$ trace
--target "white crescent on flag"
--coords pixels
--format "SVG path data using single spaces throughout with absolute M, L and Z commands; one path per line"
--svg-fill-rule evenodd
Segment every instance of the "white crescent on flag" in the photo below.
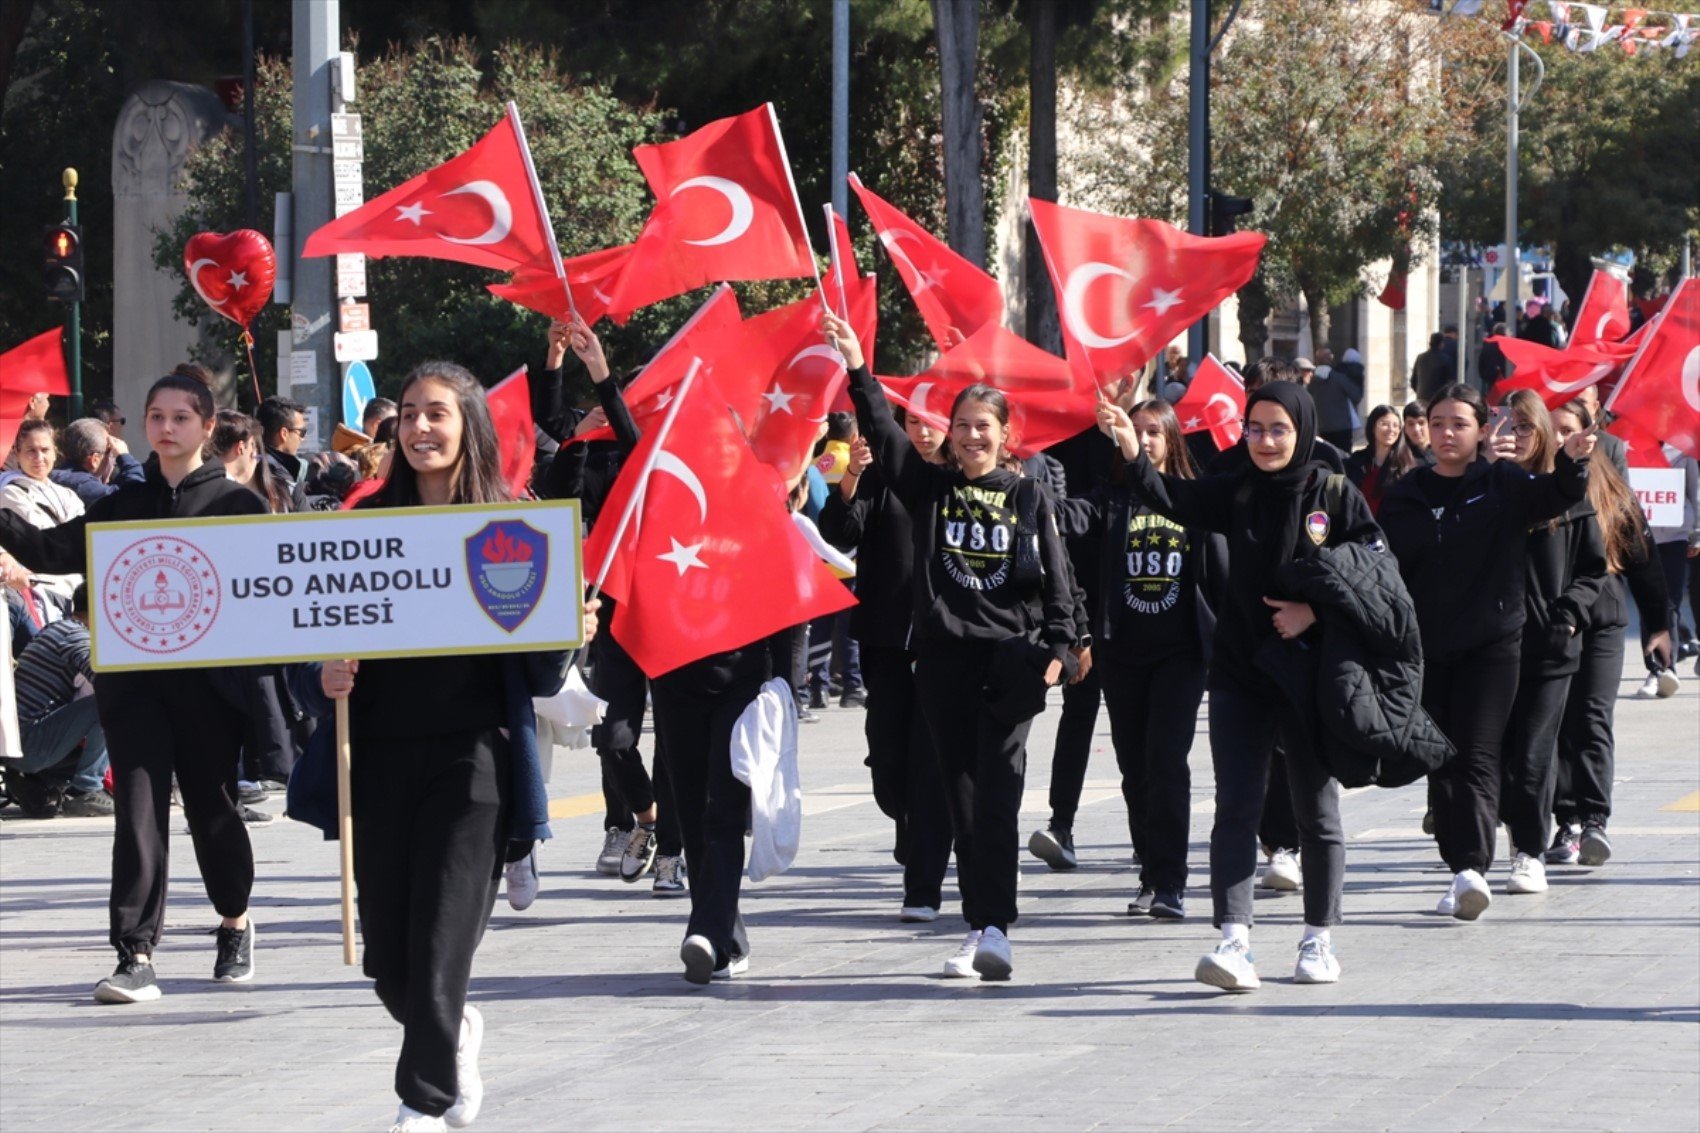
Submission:
M 201 258 L 196 260 L 190 266 L 188 274 L 192 287 L 207 304 L 215 308 L 221 307 L 224 301 L 211 298 L 203 288 L 198 278 L 199 272 L 205 266 L 210 265 L 217 266 L 217 261 L 210 258 Z
M 1111 349 L 1129 342 L 1135 335 L 1135 331 L 1116 338 L 1101 334 L 1089 323 L 1082 306 L 1086 291 L 1094 282 L 1106 276 L 1115 276 L 1127 281 L 1131 287 L 1136 281 L 1131 274 L 1110 264 L 1095 261 L 1082 264 L 1071 272 L 1064 286 L 1064 308 L 1071 330 L 1083 346 L 1092 349 Z
M 753 203 L 747 191 L 735 181 L 715 176 L 700 176 L 681 182 L 669 196 L 675 196 L 682 191 L 693 188 L 706 188 L 718 193 L 726 199 L 731 209 L 731 217 L 727 225 L 720 233 L 706 239 L 682 240 L 683 243 L 698 246 L 714 246 L 726 244 L 741 237 L 751 226 L 754 216 Z
M 493 181 L 481 180 L 471 182 L 442 194 L 443 198 L 463 194 L 475 195 L 487 203 L 492 213 L 492 225 L 483 233 L 469 239 L 440 234 L 440 238 L 449 242 L 465 245 L 486 245 L 498 243 L 507 238 L 511 231 L 513 218 L 511 205 L 502 189 Z

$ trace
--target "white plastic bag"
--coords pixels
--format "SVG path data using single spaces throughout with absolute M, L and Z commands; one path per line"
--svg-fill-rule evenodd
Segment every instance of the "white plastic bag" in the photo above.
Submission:
M 588 746 L 590 742 L 590 730 L 603 720 L 607 703 L 594 695 L 585 684 L 577 665 L 569 669 L 567 679 L 561 690 L 551 697 L 534 699 L 534 706 L 540 721 L 547 721 L 551 727 L 555 744 L 575 750 Z

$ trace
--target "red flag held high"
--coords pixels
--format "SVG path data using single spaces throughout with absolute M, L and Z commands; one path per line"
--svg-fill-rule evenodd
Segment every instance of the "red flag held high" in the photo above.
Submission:
M 778 630 L 850 607 L 855 599 L 814 552 L 789 516 L 785 488 L 777 473 L 757 460 L 725 402 L 695 359 L 677 388 L 677 397 L 661 427 L 649 431 L 625 465 L 583 550 L 593 577 L 606 566 L 603 589 L 619 602 L 610 631 L 652 679 L 698 659 L 757 642 Z M 631 510 L 630 523 L 615 522 Z
M 1080 387 L 1068 362 L 1034 346 L 995 322 L 983 326 L 975 334 L 945 354 L 925 373 L 911 377 L 880 377 L 888 394 L 909 412 L 919 413 L 947 431 L 952 403 L 962 390 L 976 383 L 990 384 L 1003 392 L 1011 407 L 1011 449 L 1025 458 L 1094 426 L 1097 392 L 1092 386 Z
M 1659 441 L 1676 446 L 1689 455 L 1700 459 L 1700 288 L 1692 277 L 1681 281 L 1661 311 L 1605 407 Z
M 1580 391 L 1607 378 L 1633 351 L 1620 344 L 1599 342 L 1591 346 L 1570 345 L 1563 349 L 1554 349 L 1541 344 L 1505 336 L 1490 336 L 1484 341 L 1497 343 L 1515 372 L 1495 385 L 1490 397 L 1497 404 L 1516 389 L 1531 389 L 1538 393 L 1548 408 L 1555 408 L 1575 398 Z
M 486 391 L 486 398 L 501 450 L 501 465 L 504 479 L 515 499 L 526 496 L 535 460 L 536 443 L 527 367 L 523 366 Z
M 1103 383 L 1125 377 L 1157 355 L 1172 340 L 1251 279 L 1267 239 L 1262 233 L 1242 232 L 1219 238 L 1196 237 L 1158 220 L 1119 218 L 1030 199 L 1032 217 L 1056 292 L 1063 336 L 1069 356 Z
M 538 206 L 515 119 L 512 112 L 470 149 L 319 228 L 308 237 L 303 254 L 308 257 L 357 252 L 375 257 L 397 255 L 444 259 L 507 270 L 529 266 L 554 273 L 548 225 Z
M 1597 343 L 1618 343 L 1628 335 L 1630 327 L 1627 287 L 1623 280 L 1609 273 L 1595 270 L 1577 314 L 1569 347 L 1588 346 Z
M 634 155 L 658 201 L 633 248 L 633 255 L 615 290 L 609 314 L 622 324 L 634 310 L 713 282 L 811 276 L 815 266 L 779 129 L 770 103 L 743 114 L 713 122 L 676 142 L 635 147 Z
M 605 314 L 612 299 L 612 289 L 631 253 L 632 245 L 622 245 L 593 252 L 563 261 L 565 276 L 578 312 L 588 325 L 592 325 Z M 489 292 L 514 303 L 563 322 L 570 321 L 571 310 L 561 280 L 549 268 L 523 268 L 515 272 L 508 283 L 487 285 Z
M 1241 422 L 1246 408 L 1246 392 L 1242 381 L 1212 355 L 1207 355 L 1199 365 L 1184 395 L 1173 407 L 1184 435 L 1208 430 L 1218 450 L 1226 450 L 1239 442 L 1242 430 Z
M 941 352 L 947 352 L 987 324 L 1001 322 L 1004 298 L 995 279 L 930 233 L 896 207 L 868 190 L 853 173 L 849 178 L 880 239 Z
M 62 328 L 56 328 L 31 338 L 0 355 L 0 456 L 10 451 L 31 399 L 37 392 L 65 396 L 70 395 L 70 380 L 64 357 Z

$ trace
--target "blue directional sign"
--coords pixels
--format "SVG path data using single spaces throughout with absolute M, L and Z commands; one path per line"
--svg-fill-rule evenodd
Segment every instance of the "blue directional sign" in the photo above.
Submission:
M 375 384 L 370 370 L 364 361 L 356 361 L 348 364 L 344 378 L 342 402 L 343 422 L 352 428 L 359 428 L 361 417 L 365 407 L 375 396 Z

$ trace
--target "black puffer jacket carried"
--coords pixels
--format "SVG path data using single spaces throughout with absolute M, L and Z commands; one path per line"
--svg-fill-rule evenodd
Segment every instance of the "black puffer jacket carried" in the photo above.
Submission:
M 1403 786 L 1431 772 L 1453 757 L 1454 747 L 1422 708 L 1422 649 L 1415 608 L 1393 556 L 1359 543 L 1344 543 L 1278 568 L 1283 589 L 1317 609 L 1318 627 L 1298 640 L 1266 639 L 1254 660 L 1281 690 L 1323 764 L 1343 786 Z

